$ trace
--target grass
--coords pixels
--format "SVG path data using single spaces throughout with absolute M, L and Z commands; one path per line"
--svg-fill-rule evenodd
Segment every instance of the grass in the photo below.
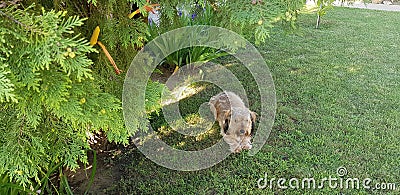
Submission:
M 335 8 L 322 18 L 321 29 L 314 29 L 315 15 L 304 15 L 299 18 L 299 34 L 288 35 L 276 29 L 269 42 L 259 48 L 273 75 L 277 96 L 277 113 L 275 123 L 269 139 L 261 151 L 251 158 L 245 153 L 232 155 L 217 165 L 208 169 L 194 172 L 181 172 L 167 169 L 157 165 L 135 150 L 128 151 L 120 157 L 124 174 L 120 181 L 116 181 L 106 192 L 110 193 L 131 194 L 276 194 L 379 194 L 383 193 L 398 194 L 400 187 L 400 73 L 400 28 L 399 13 L 342 8 Z M 339 166 L 344 166 L 348 172 L 344 178 L 372 178 L 372 184 L 379 182 L 397 183 L 397 191 L 383 191 L 368 189 L 332 189 L 326 184 L 324 189 L 278 189 L 276 182 L 273 189 L 259 189 L 256 181 L 267 173 L 268 178 L 299 178 L 313 177 L 318 181 L 325 177 L 338 177 L 336 171 Z M 182 136 L 168 128 L 162 118 L 154 116 L 152 120 L 153 127 L 158 128 L 167 143 L 181 149 L 201 149 L 213 144 L 219 138 L 217 125 L 201 138 Z M 188 121 L 197 121 L 196 114 L 199 105 L 217 93 L 218 89 L 210 84 L 195 95 L 180 102 L 181 111 Z M 251 109 L 258 111 L 257 94 L 250 93 L 258 88 L 239 64 L 228 66 L 248 88 Z

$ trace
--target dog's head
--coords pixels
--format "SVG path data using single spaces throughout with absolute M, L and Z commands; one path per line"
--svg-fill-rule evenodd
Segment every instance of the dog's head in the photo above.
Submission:
M 229 119 L 228 124 L 229 125 L 227 134 L 235 135 L 239 137 L 242 137 L 251 136 L 253 132 L 254 126 L 256 119 L 256 113 L 251 111 L 246 108 L 234 107 L 230 110 L 225 111 L 225 119 Z
M 223 138 L 227 144 L 228 143 L 231 152 L 234 153 L 238 153 L 242 151 L 243 150 L 249 150 L 252 148 L 251 137 L 252 136 L 246 136 L 242 137 L 234 135 L 229 135 L 225 134 L 223 137 Z

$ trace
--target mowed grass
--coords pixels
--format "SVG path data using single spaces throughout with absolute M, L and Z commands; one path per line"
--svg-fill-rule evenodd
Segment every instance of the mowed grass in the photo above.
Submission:
M 254 156 L 248 156 L 246 152 L 232 155 L 217 165 L 208 169 L 194 172 L 180 172 L 158 166 L 136 150 L 128 151 L 120 157 L 121 167 L 124 173 L 120 181 L 115 181 L 106 192 L 125 194 L 304 194 L 399 194 L 400 184 L 400 22 L 400 13 L 342 8 L 335 8 L 322 18 L 321 29 L 314 29 L 315 15 L 304 15 L 299 18 L 299 34 L 286 34 L 282 31 L 275 30 L 270 40 L 259 48 L 271 71 L 275 82 L 277 101 L 277 112 L 274 126 L 267 142 L 261 151 Z M 217 125 L 201 138 L 188 138 L 171 131 L 161 117 L 153 116 L 153 127 L 157 128 L 168 143 L 182 149 L 201 149 L 213 144 L 219 138 Z M 326 182 L 323 189 L 302 189 L 301 179 L 313 177 L 319 186 L 321 178 L 340 178 L 336 172 L 339 167 L 345 167 L 348 173 L 342 178 L 360 178 L 360 189 L 342 189 L 338 187 L 332 190 Z M 198 106 L 217 93 L 218 89 L 207 84 L 199 93 L 179 103 L 181 111 L 190 120 L 196 121 Z M 257 87 L 241 65 L 233 65 L 229 67 L 246 87 L 249 97 L 251 110 L 259 109 L 257 93 L 252 93 Z M 297 178 L 300 182 L 299 189 L 279 189 L 275 180 L 272 188 L 259 189 L 256 182 L 267 174 L 268 181 L 273 178 Z M 374 187 L 376 183 L 396 183 L 397 190 L 383 190 L 363 189 L 362 182 L 363 178 L 372 178 L 370 186 Z M 283 185 L 290 186 L 288 182 Z

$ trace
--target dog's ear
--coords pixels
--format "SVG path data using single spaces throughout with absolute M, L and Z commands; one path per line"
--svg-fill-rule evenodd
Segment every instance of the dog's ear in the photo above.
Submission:
M 231 110 L 224 110 L 224 119 L 225 117 L 224 126 L 224 133 L 227 134 L 229 127 L 230 120 L 231 116 Z
M 250 116 L 253 123 L 257 122 L 256 121 L 256 119 L 257 113 L 256 113 L 252 111 L 250 111 Z
M 254 134 L 255 129 L 255 125 L 257 113 L 251 111 L 250 114 L 251 119 L 252 123 L 251 131 L 250 135 L 253 136 Z
M 223 129 L 225 134 L 227 134 L 229 127 L 229 120 L 227 119 L 226 118 L 224 124 Z
M 229 119 L 230 121 L 231 115 L 231 110 L 224 110 L 224 118 Z

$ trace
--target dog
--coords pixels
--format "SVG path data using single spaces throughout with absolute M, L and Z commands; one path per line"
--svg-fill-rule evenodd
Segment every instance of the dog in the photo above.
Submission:
M 228 143 L 231 152 L 236 153 L 240 152 L 244 149 L 249 150 L 252 148 L 251 141 L 251 137 L 252 137 L 256 119 L 256 113 L 248 109 L 244 104 L 240 97 L 232 92 L 224 91 L 210 98 L 209 105 L 210 103 L 210 108 L 215 118 L 218 122 L 221 130 L 220 133 L 222 135 L 225 142 Z

